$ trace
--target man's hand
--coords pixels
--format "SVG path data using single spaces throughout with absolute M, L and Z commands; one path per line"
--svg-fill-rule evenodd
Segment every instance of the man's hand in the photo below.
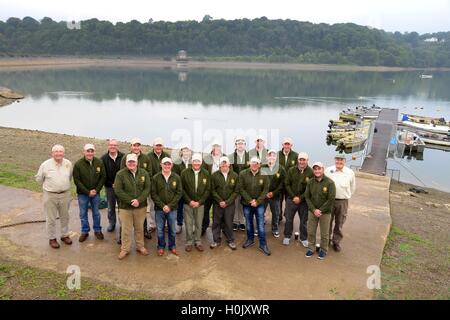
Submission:
M 297 206 L 301 201 L 300 197 L 297 196 L 293 198 L 293 201 Z
M 274 198 L 273 197 L 273 192 L 268 192 L 270 193 L 267 193 L 266 197 L 270 199 Z
M 97 195 L 97 191 L 94 189 L 93 189 L 89 191 L 89 197 L 95 197 Z
M 193 208 L 198 208 L 199 206 L 199 202 L 193 201 L 191 201 L 189 205 Z
M 220 207 L 222 208 L 226 208 L 226 202 L 225 201 L 221 201 L 219 204 Z
M 137 208 L 139 205 L 139 201 L 137 199 L 133 199 L 131 202 L 131 204 L 132 206 Z
M 253 199 L 250 203 L 251 206 L 253 207 L 257 207 L 257 203 L 256 199 Z
M 322 214 L 320 210 L 319 209 L 315 209 L 314 211 L 314 215 L 317 217 L 320 217 Z
M 166 213 L 169 213 L 170 211 L 170 207 L 166 205 L 163 207 L 163 211 Z

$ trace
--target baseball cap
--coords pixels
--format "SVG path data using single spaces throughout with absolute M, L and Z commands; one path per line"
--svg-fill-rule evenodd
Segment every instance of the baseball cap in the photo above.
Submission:
M 195 153 L 194 155 L 193 153 L 192 160 L 193 161 L 198 161 L 202 162 L 202 155 L 199 153 Z
M 298 155 L 298 159 L 305 159 L 305 160 L 309 159 L 309 158 L 308 154 L 304 152 L 300 152 Z
M 324 168 L 324 166 L 322 162 L 315 162 L 312 166 L 313 169 L 315 166 L 320 166 L 318 167 Z
M 140 138 L 135 138 L 137 137 L 131 139 L 131 145 L 138 144 L 142 144 Z
M 95 150 L 95 146 L 92 144 L 85 144 L 83 149 L 86 151 L 91 149 L 94 150 Z
M 229 158 L 225 156 L 224 156 L 220 158 L 219 163 L 225 162 L 229 164 L 230 162 Z
M 339 153 L 335 155 L 335 159 L 341 159 L 346 160 L 346 158 L 344 154 L 341 154 Z
M 172 164 L 173 163 L 172 159 L 168 157 L 164 157 L 161 161 L 162 165 L 163 164 L 168 162 Z
M 277 154 L 277 151 L 274 149 L 270 149 L 268 152 L 268 154 L 273 153 Z
M 164 145 L 164 142 L 162 138 L 160 137 L 158 137 L 154 139 L 153 144 L 154 145 Z
M 282 144 L 288 143 L 292 145 L 293 143 L 291 138 L 289 137 L 285 137 L 284 139 L 283 137 Z
M 131 153 L 127 155 L 126 158 L 126 162 L 133 161 L 137 162 L 138 160 L 138 158 L 136 154 L 132 153 Z
M 257 157 L 252 157 L 250 161 L 250 162 L 254 162 L 261 163 L 261 160 Z

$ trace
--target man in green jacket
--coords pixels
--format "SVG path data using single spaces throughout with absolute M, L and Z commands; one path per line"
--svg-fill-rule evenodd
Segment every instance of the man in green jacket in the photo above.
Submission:
M 279 223 L 280 205 L 279 207 L 281 193 L 284 187 L 284 182 L 286 175 L 284 168 L 280 166 L 277 160 L 277 151 L 273 150 L 269 150 L 267 158 L 268 164 L 261 168 L 262 174 L 267 176 L 269 180 L 269 190 L 266 196 L 264 204 L 264 211 L 266 211 L 267 207 L 270 206 L 272 217 L 272 222 L 271 227 L 273 236 L 277 238 L 279 237 Z
M 182 146 L 181 144 L 178 158 L 174 159 L 173 169 L 172 170 L 181 177 L 182 171 L 188 168 L 192 168 L 191 159 L 192 155 L 192 151 L 189 145 L 183 144 Z M 184 202 L 183 197 L 181 197 L 178 204 L 177 209 L 177 227 L 176 232 L 177 234 L 181 233 L 183 224 L 183 214 Z
M 285 137 L 282 141 L 282 149 L 278 153 L 279 164 L 284 168 L 286 173 L 288 172 L 290 168 L 295 167 L 297 163 L 298 153 L 292 150 L 293 144 L 293 140 L 289 137 Z M 279 221 L 281 222 L 285 214 L 285 210 L 283 213 L 283 204 L 286 200 L 286 192 L 285 188 L 281 191 L 280 200 L 280 210 Z
M 271 254 L 266 242 L 264 226 L 264 204 L 265 198 L 269 190 L 269 180 L 267 176 L 261 174 L 261 161 L 257 156 L 250 159 L 250 168 L 241 172 L 239 176 L 238 188 L 242 198 L 243 209 L 246 221 L 247 239 L 242 248 L 247 248 L 254 245 L 254 235 L 255 237 L 253 219 L 256 217 L 260 248 L 263 253 L 267 255 Z
M 142 152 L 142 144 L 140 138 L 132 138 L 131 143 L 131 149 L 129 154 L 136 154 L 138 159 L 138 167 L 146 170 L 149 175 L 150 179 L 153 175 L 151 163 L 150 159 L 147 155 Z M 151 226 L 149 231 L 147 223 L 147 219 L 146 217 L 143 224 L 144 238 L 151 239 L 152 237 L 150 232 L 155 229 L 155 225 Z M 124 156 L 121 163 L 121 169 L 126 167 L 126 157 Z M 120 245 L 120 238 L 118 242 Z
M 221 236 L 222 230 L 227 239 L 228 245 L 232 250 L 236 249 L 235 239 L 233 232 L 233 219 L 235 211 L 235 202 L 238 192 L 238 174 L 230 170 L 230 160 L 226 157 L 220 157 L 220 169 L 213 174 L 211 178 L 211 192 L 214 199 L 213 222 L 212 228 L 213 236 L 213 241 L 210 246 L 211 249 L 221 245 Z
M 166 157 L 170 157 L 170 155 L 163 151 L 164 145 L 164 140 L 160 137 L 158 137 L 153 140 L 152 149 L 147 155 L 150 161 L 151 167 L 151 179 L 156 174 L 161 171 L 161 160 Z M 153 200 L 150 195 L 148 199 L 149 209 L 148 222 L 150 233 L 156 230 L 155 206 Z
M 177 206 L 179 201 L 182 196 L 182 184 L 180 176 L 173 172 L 172 171 L 173 161 L 168 157 L 164 157 L 161 162 L 162 171 L 157 173 L 152 180 L 152 197 L 155 204 L 155 213 L 158 241 L 158 256 L 162 256 L 166 247 L 165 234 L 165 226 L 167 222 L 169 232 L 168 233 L 169 249 L 172 254 L 177 255 L 176 246 L 176 230 Z
M 84 147 L 84 156 L 75 163 L 73 171 L 73 178 L 76 186 L 78 201 L 80 212 L 81 230 L 81 234 L 79 238 L 79 242 L 84 242 L 87 238 L 89 236 L 90 228 L 88 217 L 88 206 L 91 206 L 93 218 L 93 225 L 94 233 L 97 239 L 102 240 L 104 239 L 101 226 L 101 218 L 99 210 L 100 198 L 100 192 L 104 185 L 106 178 L 105 168 L 102 161 L 95 156 L 95 148 L 93 144 L 86 144 Z
M 202 166 L 202 155 L 197 153 L 192 156 L 192 168 L 184 170 L 181 175 L 184 203 L 184 216 L 186 231 L 186 245 L 185 250 L 188 252 L 192 251 L 193 244 L 195 248 L 200 251 L 204 251 L 201 241 L 201 236 L 205 202 L 208 198 L 210 193 L 210 175 Z
M 305 196 L 308 206 L 309 213 L 307 226 L 308 236 L 308 250 L 305 255 L 308 258 L 314 254 L 316 243 L 316 236 L 317 226 L 320 225 L 320 232 L 321 236 L 320 249 L 318 259 L 324 260 L 328 251 L 329 239 L 329 233 L 331 217 L 331 212 L 335 201 L 336 189 L 333 180 L 324 175 L 324 166 L 321 162 L 317 162 L 312 165 L 314 176 L 314 178 L 309 181 L 305 192 Z
M 239 175 L 241 171 L 249 168 L 250 159 L 249 154 L 246 150 L 246 142 L 244 137 L 239 136 L 235 138 L 235 151 L 227 157 L 231 160 L 230 161 L 232 166 L 231 169 Z M 236 231 L 238 230 L 245 231 L 245 220 L 241 203 L 241 196 L 238 194 L 235 201 L 235 212 L 233 222 L 233 230 Z
M 285 245 L 289 245 L 293 230 L 293 225 L 296 214 L 298 212 L 299 220 L 299 225 L 300 241 L 304 247 L 308 247 L 307 234 L 308 207 L 304 194 L 305 196 L 306 187 L 309 180 L 313 178 L 313 170 L 308 165 L 308 153 L 301 152 L 298 156 L 297 165 L 289 169 L 286 180 L 285 189 L 287 194 L 285 215 L 286 219 L 283 244 Z
M 131 235 L 134 228 L 135 239 L 137 252 L 143 255 L 148 255 L 148 252 L 144 245 L 144 233 L 142 227 L 146 214 L 147 198 L 151 188 L 151 182 L 148 173 L 145 169 L 138 167 L 138 158 L 136 154 L 132 153 L 126 156 L 126 167 L 120 170 L 116 175 L 114 183 L 114 190 L 118 199 L 119 207 L 119 217 L 121 225 L 121 239 L 122 237 L 121 249 L 118 258 L 123 259 L 128 255 L 131 249 Z

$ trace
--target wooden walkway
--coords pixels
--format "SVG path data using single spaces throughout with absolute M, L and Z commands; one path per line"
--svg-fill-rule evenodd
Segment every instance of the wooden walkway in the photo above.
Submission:
M 360 171 L 378 175 L 386 175 L 388 149 L 392 135 L 396 133 L 397 129 L 398 115 L 398 109 L 387 109 L 383 108 L 380 112 L 378 119 L 375 122 L 376 131 L 373 136 L 371 151 L 367 154 L 363 161 Z

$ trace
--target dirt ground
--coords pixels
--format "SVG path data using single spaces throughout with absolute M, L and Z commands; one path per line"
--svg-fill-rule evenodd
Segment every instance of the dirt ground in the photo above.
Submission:
M 428 194 L 410 192 L 409 188 L 419 188 L 409 184 L 391 182 L 390 201 L 392 224 L 390 234 L 385 248 L 381 267 L 382 277 L 382 289 L 375 297 L 380 299 L 450 299 L 450 194 L 433 189 L 423 188 Z

